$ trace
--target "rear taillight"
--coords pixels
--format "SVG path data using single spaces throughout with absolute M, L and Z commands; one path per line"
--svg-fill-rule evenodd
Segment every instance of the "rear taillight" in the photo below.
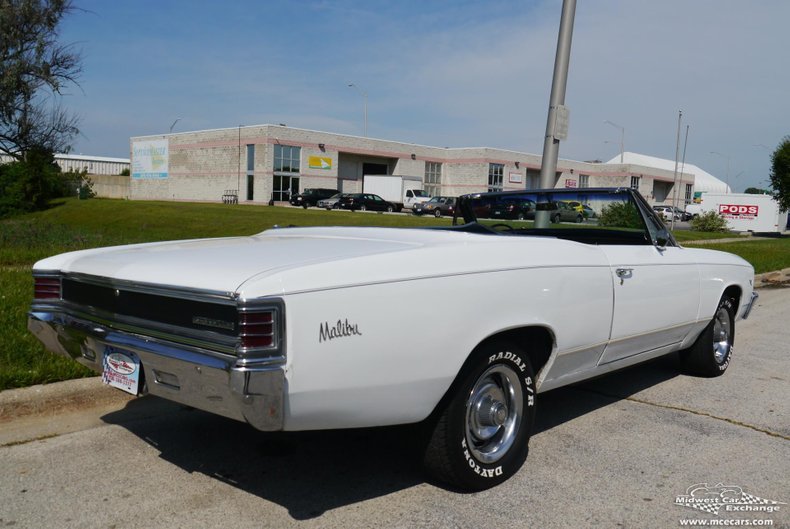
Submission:
M 61 280 L 57 277 L 34 277 L 34 299 L 46 300 L 61 299 Z
M 276 325 L 275 316 L 276 312 L 271 310 L 253 312 L 249 311 L 239 313 L 240 340 L 240 347 L 245 350 L 253 349 L 270 348 L 276 345 Z

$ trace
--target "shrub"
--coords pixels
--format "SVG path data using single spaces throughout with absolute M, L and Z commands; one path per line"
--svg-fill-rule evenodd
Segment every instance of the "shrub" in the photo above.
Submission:
M 50 199 L 78 195 L 84 199 L 95 195 L 92 188 L 94 184 L 87 177 L 87 171 L 62 173 L 52 154 L 41 149 L 30 149 L 24 159 L 0 165 L 0 218 L 45 209 L 49 206 Z
M 623 202 L 609 204 L 603 208 L 599 217 L 599 226 L 608 227 L 613 227 L 639 229 L 643 229 L 644 227 L 641 217 L 634 204 L 630 202 Z
M 696 216 L 691 221 L 691 226 L 693 230 L 707 232 L 725 232 L 729 230 L 725 219 L 716 212 L 714 211 L 709 211 Z

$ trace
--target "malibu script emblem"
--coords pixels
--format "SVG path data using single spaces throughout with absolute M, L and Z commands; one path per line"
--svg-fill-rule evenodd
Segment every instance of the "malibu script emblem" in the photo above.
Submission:
M 319 343 L 329 340 L 356 335 L 362 335 L 358 328 L 358 325 L 350 323 L 347 318 L 344 320 L 337 320 L 336 324 L 332 326 L 327 322 L 319 325 Z

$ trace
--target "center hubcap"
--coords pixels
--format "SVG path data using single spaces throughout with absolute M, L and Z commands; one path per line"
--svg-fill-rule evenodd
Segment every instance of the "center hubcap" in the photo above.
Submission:
M 507 408 L 502 402 L 496 402 L 492 404 L 490 413 L 493 424 L 497 426 L 502 426 L 505 422 L 508 416 L 508 412 Z
M 483 427 L 493 427 L 498 428 L 506 423 L 508 416 L 508 409 L 506 404 L 487 395 L 477 403 L 477 415 L 479 424 Z

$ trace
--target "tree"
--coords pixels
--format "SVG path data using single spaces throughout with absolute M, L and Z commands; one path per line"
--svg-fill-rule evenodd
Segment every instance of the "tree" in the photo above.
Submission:
M 773 153 L 771 157 L 772 167 L 770 177 L 772 187 L 774 191 L 773 195 L 783 210 L 790 210 L 790 136 L 785 136 L 782 142 Z
M 746 194 L 771 194 L 769 190 L 753 187 L 749 187 L 744 190 L 745 195 Z
M 75 83 L 81 72 L 81 57 L 71 46 L 58 43 L 58 26 L 64 16 L 74 10 L 71 0 L 0 0 L 0 151 L 22 161 L 31 152 L 68 152 L 71 141 L 78 133 L 78 118 L 65 110 L 60 103 L 64 88 Z

